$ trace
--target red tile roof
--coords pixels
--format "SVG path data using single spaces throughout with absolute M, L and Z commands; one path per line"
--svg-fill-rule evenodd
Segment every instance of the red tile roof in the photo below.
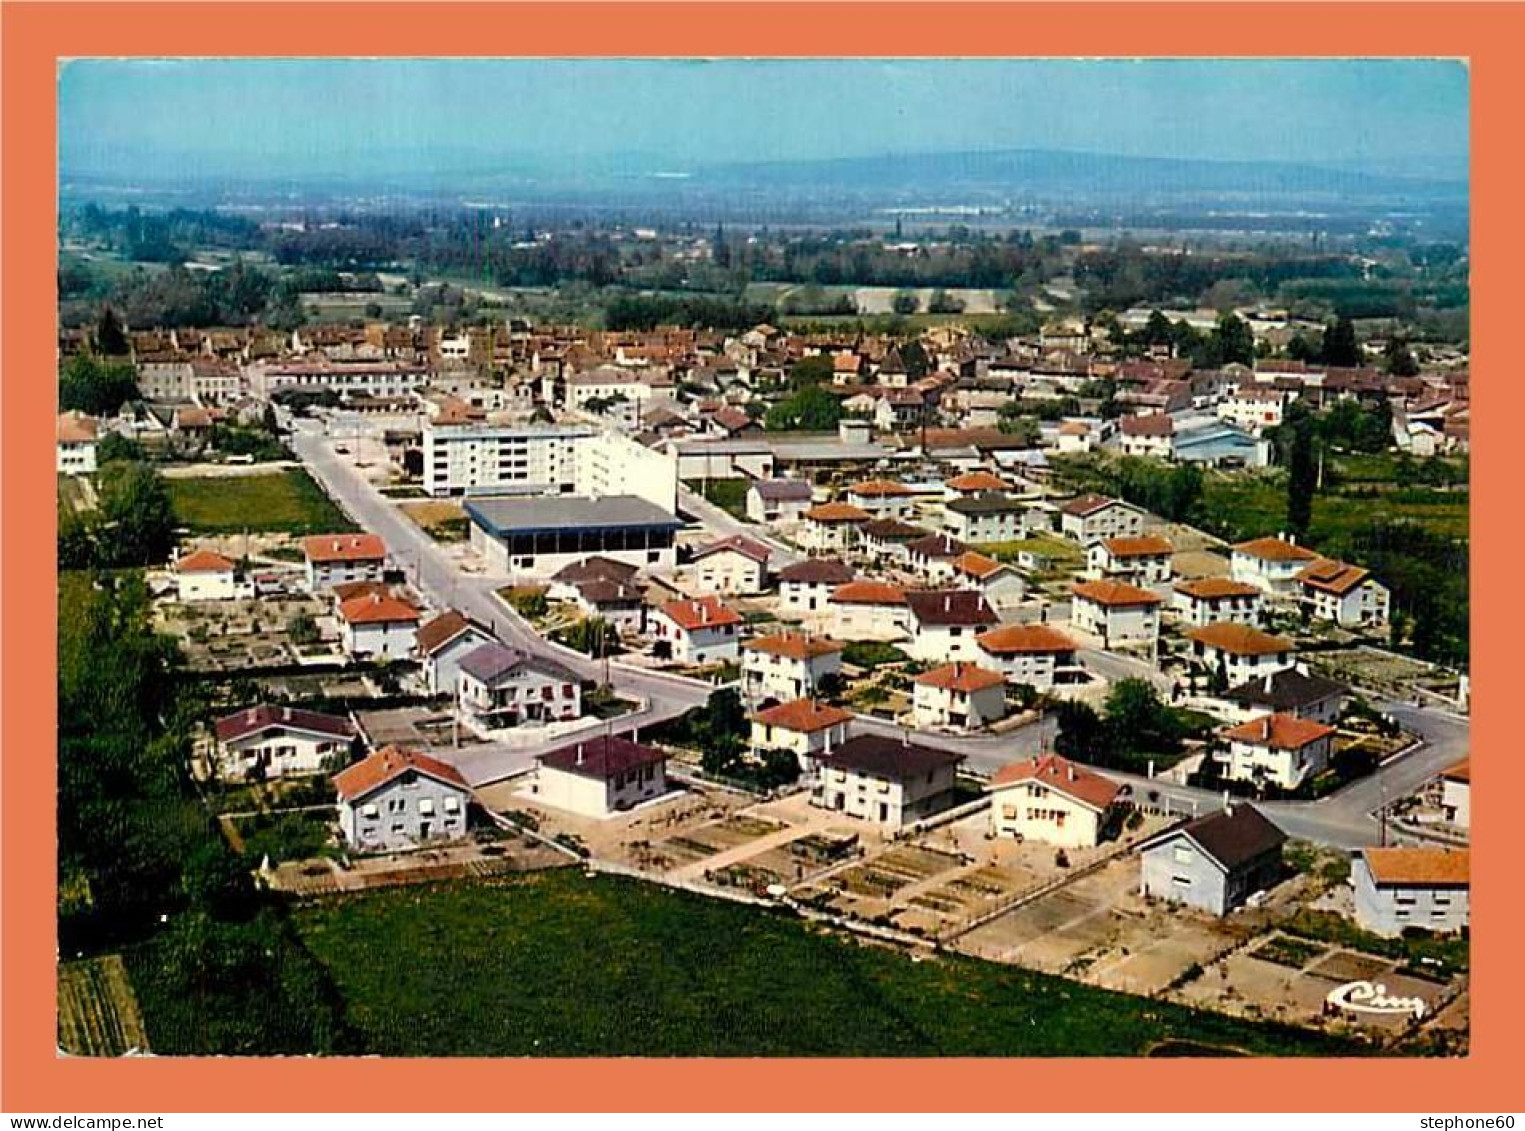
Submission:
M 804 512 L 804 517 L 808 520 L 820 523 L 862 523 L 870 521 L 872 517 L 868 512 L 846 503 L 830 502 L 813 507 Z
M 420 626 L 416 632 L 415 641 L 420 651 L 426 655 L 431 655 L 438 650 L 464 633 L 474 629 L 484 635 L 489 635 L 486 630 L 475 624 L 457 610 L 448 610 Z
M 1153 535 L 1129 536 L 1104 539 L 1102 543 L 1113 557 L 1121 558 L 1166 555 L 1173 554 L 1173 545 L 1163 537 Z
M 222 555 L 207 549 L 198 549 L 180 558 L 175 564 L 175 571 L 182 574 L 189 573 L 220 573 L 233 571 L 235 562 Z
M 1074 585 L 1073 592 L 1076 596 L 1107 607 L 1138 607 L 1160 604 L 1162 599 L 1151 591 L 1116 580 L 1094 580 Z
M 1006 491 L 1011 486 L 1006 481 L 987 471 L 977 470 L 956 477 L 945 482 L 946 486 L 956 491 L 963 492 Z
M 350 624 L 390 623 L 420 620 L 421 613 L 408 602 L 392 596 L 379 593 L 357 595 L 339 604 L 339 616 Z
M 1265 561 L 1313 561 L 1319 556 L 1310 549 L 1279 538 L 1265 537 L 1236 544 L 1231 548 L 1236 552 Z
M 333 777 L 333 784 L 340 799 L 353 803 L 372 793 L 377 789 L 405 773 L 412 771 L 460 788 L 469 793 L 471 788 L 458 770 L 446 763 L 420 752 L 405 749 L 395 746 L 388 746 L 342 771 Z
M 1362 849 L 1362 855 L 1378 886 L 1469 887 L 1470 851 L 1420 847 L 1384 847 Z
M 1211 577 L 1175 583 L 1175 591 L 1197 599 L 1211 600 L 1232 597 L 1252 597 L 1260 595 L 1260 590 L 1253 585 L 1220 577 Z
M 1297 750 L 1336 733 L 1336 729 L 1313 720 L 1286 714 L 1276 713 L 1257 717 L 1226 730 L 1222 736 L 1228 740 L 1283 750 Z
M 741 535 L 734 535 L 709 544 L 695 551 L 693 556 L 695 560 L 728 550 L 738 553 L 760 564 L 766 564 L 772 552 L 766 547 Z
M 801 698 L 760 711 L 752 716 L 754 720 L 765 725 L 801 733 L 812 733 L 852 721 L 853 714 L 849 711 L 808 698 Z
M 1065 504 L 1061 509 L 1064 513 L 1080 517 L 1085 517 L 1100 511 L 1115 504 L 1124 505 L 1117 500 L 1092 493 L 1087 493 L 1079 496 Z
M 820 656 L 840 653 L 844 649 L 842 644 L 824 637 L 815 637 L 802 633 L 786 631 L 776 634 L 759 637 L 743 644 L 745 650 L 766 653 L 803 661 Z
M 858 483 L 848 488 L 848 493 L 862 497 L 895 497 L 912 495 L 916 493 L 910 488 L 896 481 L 880 479 Z
M 1238 655 L 1259 655 L 1291 652 L 1294 647 L 1291 641 L 1273 636 L 1251 626 L 1232 623 L 1217 623 L 1188 630 L 1187 635 L 1189 639 L 1219 650 Z
M 699 598 L 674 600 L 662 605 L 659 611 L 679 627 L 687 631 L 703 628 L 742 623 L 743 618 L 713 595 Z
M 915 677 L 915 684 L 951 691 L 972 692 L 1004 684 L 1003 674 L 969 663 L 955 662 L 935 668 Z
M 970 550 L 960 555 L 952 564 L 956 571 L 981 580 L 1004 568 L 1001 563 L 976 551 Z
M 899 587 L 886 582 L 867 580 L 857 580 L 838 587 L 831 595 L 831 601 L 838 604 L 886 604 L 903 605 L 907 604 L 905 591 Z
M 56 436 L 58 441 L 69 443 L 79 443 L 95 441 L 98 436 L 98 423 L 96 419 L 76 410 L 71 410 L 58 415 Z
M 303 547 L 307 560 L 314 562 L 332 562 L 378 560 L 384 559 L 386 555 L 385 543 L 380 536 L 373 534 L 339 534 L 314 536 L 303 539 Z
M 997 771 L 989 781 L 993 792 L 1015 785 L 1037 780 L 1048 788 L 1079 801 L 1099 811 L 1103 811 L 1114 802 L 1121 789 L 1119 784 L 1054 754 L 1050 754 L 1010 764 Z
M 1307 587 L 1328 592 L 1341 597 L 1366 580 L 1370 575 L 1369 570 L 1331 559 L 1319 559 L 1298 572 L 1296 579 Z
M 1442 777 L 1447 780 L 1470 783 L 1470 759 L 1465 759 L 1443 772 Z
M 1057 630 L 1043 624 L 1010 624 L 993 629 L 976 637 L 976 643 L 985 651 L 993 655 L 1036 653 L 1074 653 L 1078 647 L 1077 643 Z

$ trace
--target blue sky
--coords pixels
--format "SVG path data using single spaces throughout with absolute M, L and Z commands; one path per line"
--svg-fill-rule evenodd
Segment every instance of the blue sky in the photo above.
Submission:
M 60 66 L 60 152 L 63 171 L 121 174 L 177 167 L 215 173 L 330 173 L 405 160 L 444 166 L 520 161 L 567 169 L 640 158 L 677 169 L 712 161 L 864 156 L 882 153 L 1032 148 L 1216 159 L 1273 159 L 1325 164 L 1363 162 L 1392 171 L 1465 171 L 1469 85 L 1464 63 L 1427 60 L 729 60 L 237 59 L 233 60 L 76 60 Z

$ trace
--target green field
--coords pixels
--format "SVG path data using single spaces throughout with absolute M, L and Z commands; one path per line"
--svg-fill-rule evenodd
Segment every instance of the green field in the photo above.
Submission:
M 232 477 L 170 478 L 165 480 L 178 521 L 194 533 L 277 532 L 308 534 L 350 531 L 358 528 L 340 511 L 304 469 L 289 469 L 270 474 Z
M 1164 1040 L 1181 1039 L 1260 1054 L 1350 1055 L 1364 1048 L 1318 1034 L 1240 1021 L 1147 999 L 1115 994 L 1023 970 L 950 955 L 915 962 L 905 953 L 808 927 L 793 917 L 662 889 L 639 882 L 563 869 L 500 882 L 392 890 L 307 904 L 293 911 L 295 926 L 345 999 L 345 1021 L 359 1031 L 368 1052 L 394 1056 L 816 1055 L 926 1056 L 1141 1055 Z
M 1404 490 L 1375 491 L 1370 494 L 1322 494 L 1315 496 L 1311 524 L 1306 541 L 1313 547 L 1341 541 L 1353 532 L 1378 521 L 1411 520 L 1438 534 L 1459 538 L 1469 537 L 1469 493 L 1420 488 Z M 1214 530 L 1233 540 L 1270 535 L 1286 529 L 1286 488 L 1280 479 L 1268 476 L 1214 476 L 1206 478 L 1202 505 Z
M 751 480 L 744 479 L 713 479 L 688 484 L 697 489 L 705 499 L 736 517 L 748 522 L 746 512 L 746 499 Z

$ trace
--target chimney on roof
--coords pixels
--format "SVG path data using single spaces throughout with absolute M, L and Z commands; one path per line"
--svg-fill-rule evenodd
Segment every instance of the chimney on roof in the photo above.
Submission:
M 1273 682 L 1272 674 L 1268 673 L 1264 678 L 1263 683 L 1263 689 L 1264 693 L 1269 694 L 1272 692 Z
M 1076 780 L 1076 773 L 1073 765 L 1069 765 L 1067 774 L 1068 780 L 1072 782 Z
M 580 766 L 584 761 L 584 746 L 580 742 L 577 746 L 576 764 Z
M 257 708 L 250 707 L 247 712 L 247 721 L 248 725 L 253 725 L 257 717 Z
M 282 715 L 283 721 L 290 721 L 292 716 L 291 708 L 288 706 L 282 708 Z
M 1224 810 L 1227 815 L 1232 816 L 1234 811 L 1233 805 L 1229 791 L 1225 789 L 1223 793 L 1223 798 Z

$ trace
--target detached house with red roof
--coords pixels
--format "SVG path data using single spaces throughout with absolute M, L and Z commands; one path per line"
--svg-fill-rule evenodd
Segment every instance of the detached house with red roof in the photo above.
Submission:
M 1440 803 L 1448 822 L 1464 830 L 1470 828 L 1470 759 L 1464 759 L 1442 773 L 1440 779 L 1441 788 Z
M 56 435 L 56 469 L 58 473 L 71 475 L 92 474 L 97 470 L 97 447 L 99 436 L 99 428 L 97 419 L 76 410 L 71 410 L 58 415 Z
M 1218 576 L 1178 582 L 1174 586 L 1172 607 L 1185 625 L 1196 627 L 1223 622 L 1258 625 L 1261 617 L 1262 593 L 1258 586 Z
M 1315 618 L 1335 623 L 1343 627 L 1354 627 L 1385 624 L 1389 620 L 1390 592 L 1367 569 L 1330 559 L 1319 559 L 1306 566 L 1296 574 L 1300 598 Z
M 1259 538 L 1234 545 L 1231 549 L 1230 570 L 1233 580 L 1253 585 L 1267 595 L 1286 597 L 1295 596 L 1299 589 L 1298 574 L 1308 565 L 1318 560 L 1320 556 L 1308 548 L 1296 544 L 1295 539 L 1289 537 Z
M 604 818 L 662 796 L 668 790 L 665 776 L 666 754 L 623 737 L 599 735 L 541 755 L 531 789 L 536 799 L 548 806 L 591 818 Z
M 1074 585 L 1071 607 L 1071 623 L 1077 629 L 1101 638 L 1103 649 L 1126 644 L 1153 645 L 1158 637 L 1162 598 L 1150 591 L 1124 582 L 1112 580 L 1095 580 Z
M 654 611 L 649 619 L 651 632 L 659 646 L 665 644 L 672 660 L 691 665 L 732 662 L 739 660 L 740 629 L 744 619 L 713 595 L 699 598 L 686 598 L 668 602 Z
M 998 610 L 1019 605 L 1026 599 L 1027 585 L 1021 575 L 1010 567 L 971 549 L 952 561 L 954 585 L 980 591 L 992 608 Z
M 380 536 L 372 534 L 334 534 L 308 537 L 303 542 L 308 587 L 314 591 L 337 584 L 358 581 L 382 581 L 387 553 L 385 545 Z
M 1382 847 L 1361 849 L 1352 864 L 1351 879 L 1355 897 L 1355 919 L 1360 928 L 1384 937 L 1399 937 L 1410 927 L 1440 933 L 1464 931 L 1469 925 L 1470 883 L 1470 851 L 1431 847 Z
M 872 520 L 873 515 L 861 508 L 842 502 L 831 502 L 812 507 L 803 513 L 804 524 L 800 536 L 800 544 L 812 553 L 835 553 L 850 550 L 856 545 L 861 527 Z
M 887 582 L 863 579 L 848 582 L 834 589 L 829 599 L 831 632 L 834 638 L 845 640 L 894 640 L 903 638 L 908 631 L 909 613 L 905 591 L 900 587 Z
M 980 665 L 1002 672 L 1007 683 L 1015 686 L 1026 685 L 1044 693 L 1063 680 L 1063 675 L 1077 671 L 1078 644 L 1069 637 L 1045 624 L 1006 624 L 980 634 L 975 640 Z
M 991 832 L 995 835 L 1071 848 L 1095 847 L 1114 825 L 1121 787 L 1117 783 L 1057 755 L 1049 754 L 1013 763 L 1002 768 L 990 779 L 991 809 Z
M 756 749 L 786 749 L 796 754 L 802 771 L 807 769 L 811 758 L 826 752 L 846 741 L 854 716 L 850 711 L 810 698 L 801 698 L 759 711 L 751 716 L 751 746 Z
M 742 686 L 744 695 L 753 702 L 769 699 L 784 702 L 818 694 L 823 680 L 840 672 L 843 645 L 827 638 L 788 631 L 749 640 L 742 648 Z
M 1172 573 L 1173 545 L 1166 539 L 1156 535 L 1140 535 L 1131 537 L 1114 537 L 1091 543 L 1087 550 L 1087 565 L 1090 576 L 1099 579 L 1114 579 L 1141 586 L 1161 585 L 1169 581 Z
M 1295 666 L 1295 650 L 1291 641 L 1271 635 L 1251 626 L 1228 623 L 1218 623 L 1189 630 L 1186 635 L 1191 644 L 1191 657 L 1210 672 L 1222 671 L 1231 687 Z
M 871 517 L 904 519 L 910 517 L 913 508 L 912 503 L 916 493 L 912 488 L 893 480 L 877 479 L 858 483 L 848 488 L 845 499 L 846 503 L 868 513 Z
M 359 593 L 340 602 L 338 609 L 344 649 L 352 657 L 391 660 L 408 658 L 413 652 L 416 641 L 416 630 L 422 614 L 410 602 L 386 592 L 373 591 Z
M 358 733 L 348 718 L 283 706 L 263 705 L 241 710 L 216 721 L 213 728 L 217 743 L 217 774 L 227 780 L 264 779 L 321 772 L 335 761 L 341 765 L 347 763 Z
M 771 551 L 766 547 L 750 539 L 738 535 L 719 540 L 695 551 L 693 561 L 697 579 L 705 590 L 726 594 L 759 594 L 766 588 Z
M 439 841 L 458 839 L 466 834 L 472 790 L 461 773 L 449 764 L 422 753 L 391 745 L 338 773 L 332 780 L 338 797 L 339 825 L 346 841 L 355 850 L 365 852 L 405 851 Z
M 1005 680 L 1001 672 L 961 660 L 932 669 L 915 677 L 913 683 L 913 721 L 916 728 L 962 730 L 979 730 L 1006 717 Z
M 199 549 L 186 554 L 174 563 L 177 599 L 182 602 L 232 600 L 240 596 L 235 564 L 231 559 L 208 549 Z
M 1315 720 L 1282 713 L 1271 713 L 1254 718 L 1224 731 L 1222 735 L 1229 748 L 1217 757 L 1228 780 L 1273 785 L 1285 790 L 1293 790 L 1324 771 L 1330 763 L 1335 728 Z

